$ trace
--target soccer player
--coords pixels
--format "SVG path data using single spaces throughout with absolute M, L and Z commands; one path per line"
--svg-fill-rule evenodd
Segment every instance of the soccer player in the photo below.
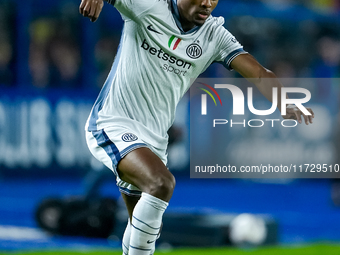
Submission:
M 191 85 L 191 79 L 196 78 L 213 62 L 219 62 L 230 70 L 234 69 L 244 77 L 252 80 L 266 98 L 271 101 L 273 87 L 281 87 L 274 74 L 260 65 L 251 55 L 244 51 L 242 46 L 229 31 L 223 27 L 224 21 L 223 17 L 214 17 L 210 14 L 218 4 L 218 0 L 106 0 L 119 11 L 124 21 L 124 27 L 121 38 L 119 49 L 108 77 L 92 109 L 86 125 L 86 138 L 91 153 L 115 173 L 118 185 L 128 210 L 130 218 L 123 237 L 123 253 L 131 255 L 146 255 L 153 254 L 155 247 L 155 241 L 160 232 L 163 214 L 167 207 L 175 186 L 175 179 L 166 166 L 167 131 L 173 122 L 177 103 Z M 103 6 L 103 0 L 82 0 L 79 8 L 82 15 L 94 21 L 98 18 Z M 314 115 L 306 116 L 297 108 L 288 107 L 286 118 L 295 118 L 301 123 L 303 117 L 306 124 L 311 123 Z M 265 78 L 273 78 L 271 83 L 265 82 Z

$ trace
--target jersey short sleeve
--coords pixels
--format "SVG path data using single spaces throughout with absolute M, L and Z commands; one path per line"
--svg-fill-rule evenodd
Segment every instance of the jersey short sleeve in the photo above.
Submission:
M 217 62 L 222 64 L 229 70 L 233 70 L 230 66 L 231 63 L 238 55 L 246 53 L 243 48 L 243 47 L 230 32 L 221 25 L 221 26 L 218 27 L 216 35 L 219 37 L 217 41 L 216 54 L 215 62 Z
M 122 15 L 124 19 L 128 18 L 134 20 L 135 20 L 152 7 L 158 0 L 111 0 L 110 4 L 112 4 Z

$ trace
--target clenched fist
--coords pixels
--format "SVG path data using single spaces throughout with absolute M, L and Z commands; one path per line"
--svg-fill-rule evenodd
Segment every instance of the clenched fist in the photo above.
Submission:
M 82 1 L 79 7 L 79 11 L 84 17 L 88 17 L 92 22 L 95 22 L 98 18 L 104 5 L 103 0 L 82 0 Z

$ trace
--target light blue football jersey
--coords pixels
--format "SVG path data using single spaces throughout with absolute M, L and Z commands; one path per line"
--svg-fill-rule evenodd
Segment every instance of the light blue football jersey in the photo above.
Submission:
M 198 26 L 184 33 L 181 27 L 176 1 L 172 0 L 116 0 L 113 5 L 120 13 L 124 21 L 124 26 L 118 51 L 111 70 L 92 110 L 86 125 L 87 131 L 94 131 L 107 128 L 111 128 L 115 126 L 124 127 L 132 131 L 148 144 L 160 149 L 166 148 L 168 138 L 167 131 L 174 121 L 176 106 L 193 81 L 213 62 L 219 62 L 229 69 L 231 61 L 237 56 L 246 52 L 240 44 L 231 33 L 223 27 L 224 18 L 210 16 L 202 26 Z

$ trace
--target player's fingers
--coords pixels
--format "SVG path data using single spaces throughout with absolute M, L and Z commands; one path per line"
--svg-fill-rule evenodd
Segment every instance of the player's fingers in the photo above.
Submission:
M 312 109 L 311 108 L 307 108 L 307 109 L 311 114 L 312 115 L 308 115 L 308 117 L 309 123 L 313 123 L 314 113 Z
M 96 9 L 96 11 L 92 19 L 90 20 L 93 22 L 95 22 L 98 18 L 102 10 L 103 6 L 103 2 L 101 1 L 98 5 Z
M 313 121 L 313 117 L 312 116 L 308 116 L 309 121 L 312 125 Z
M 306 125 L 310 124 L 309 123 L 309 119 L 307 115 L 303 114 L 303 117 Z
M 92 1 L 91 6 L 91 8 L 88 14 L 88 16 L 91 20 L 92 22 L 92 18 L 94 17 L 97 7 L 98 3 L 98 1 Z
M 83 14 L 84 8 L 86 4 L 86 0 L 82 0 L 80 6 L 79 5 L 79 10 L 80 14 L 84 15 Z
M 294 114 L 295 112 L 296 120 L 301 124 L 302 123 L 301 114 L 303 114 L 299 111 L 295 111 Z
M 314 113 L 312 109 L 311 108 L 307 108 L 307 110 L 312 114 L 308 116 L 310 124 L 311 123 L 313 123 Z
M 86 3 L 83 10 L 83 15 L 84 17 L 88 17 L 91 9 L 91 5 L 90 1 L 86 1 Z

